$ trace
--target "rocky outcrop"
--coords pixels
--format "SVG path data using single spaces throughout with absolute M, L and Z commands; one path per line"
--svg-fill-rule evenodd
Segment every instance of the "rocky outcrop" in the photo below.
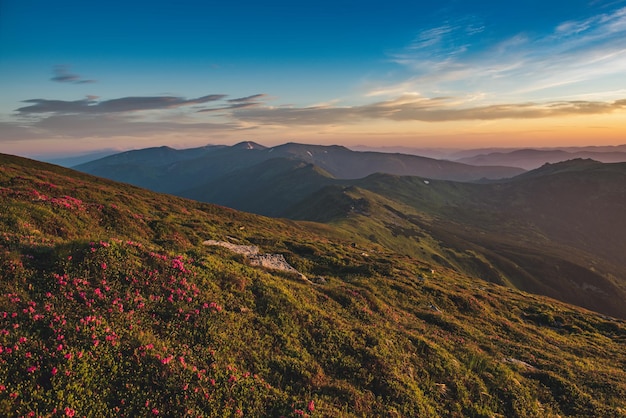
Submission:
M 212 246 L 220 246 L 228 249 L 236 253 L 244 255 L 248 257 L 255 256 L 259 254 L 259 247 L 252 245 L 241 245 L 233 244 L 229 242 L 212 240 L 207 240 L 203 242 L 203 245 Z
M 260 254 L 259 248 L 257 246 L 249 245 L 238 245 L 223 241 L 208 240 L 203 242 L 204 245 L 213 246 L 220 246 L 228 249 L 236 253 L 241 254 L 247 257 L 251 265 L 275 270 L 284 271 L 296 274 L 303 280 L 308 282 L 309 281 L 305 275 L 301 273 L 287 262 L 282 254 Z

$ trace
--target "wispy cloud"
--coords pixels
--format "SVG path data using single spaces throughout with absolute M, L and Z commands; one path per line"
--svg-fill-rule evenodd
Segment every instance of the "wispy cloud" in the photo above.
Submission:
M 211 116 L 210 122 L 206 118 L 196 118 L 198 105 L 205 105 L 209 103 L 222 103 L 221 109 L 231 110 L 259 105 L 256 100 L 265 96 L 258 94 L 231 100 L 223 100 L 228 96 L 224 94 L 211 94 L 195 98 L 188 98 L 173 96 L 133 96 L 104 100 L 96 96 L 89 96 L 83 99 L 73 101 L 44 99 L 31 99 L 23 101 L 29 105 L 16 109 L 16 121 L 0 123 L 0 136 L 8 140 L 19 140 L 43 138 L 71 138 L 90 137 L 143 136 L 181 132 L 232 131 L 251 128 L 248 124 L 232 119 Z
M 358 106 L 334 107 L 330 106 L 310 107 L 261 107 L 233 111 L 233 117 L 242 121 L 274 125 L 313 125 L 357 123 L 364 120 L 381 119 L 400 121 L 442 122 L 465 120 L 533 119 L 561 116 L 605 114 L 626 109 L 626 99 L 609 102 L 593 101 L 560 101 L 540 103 L 515 103 L 467 107 L 458 107 L 456 99 L 443 97 L 430 99 L 416 95 L 405 95 L 394 99 Z
M 53 72 L 54 76 L 49 80 L 57 82 L 64 83 L 82 84 L 95 83 L 95 80 L 85 79 L 80 76 L 80 75 L 70 72 L 70 67 L 65 65 L 58 65 L 54 67 Z
M 261 106 L 264 103 L 259 99 L 262 99 L 269 96 L 266 94 L 255 94 L 253 95 L 239 98 L 231 99 L 227 100 L 228 105 L 211 108 L 202 109 L 197 111 L 197 113 L 217 112 L 238 109 L 248 108 Z
M 468 17 L 454 21 L 450 21 L 438 26 L 422 30 L 418 34 L 404 52 L 404 54 L 399 54 L 398 58 L 404 56 L 406 59 L 412 55 L 419 55 L 422 59 L 427 58 L 429 62 L 434 59 L 447 60 L 452 57 L 457 56 L 467 51 L 473 40 L 472 38 L 484 31 L 484 25 L 477 18 Z
M 223 99 L 227 95 L 219 94 L 212 94 L 193 99 L 187 99 L 179 97 L 167 96 L 139 97 L 127 97 L 115 99 L 99 101 L 93 96 L 81 100 L 71 101 L 40 99 L 33 99 L 25 100 L 24 103 L 32 103 L 31 105 L 18 108 L 15 111 L 22 115 L 51 113 L 56 114 L 98 114 L 141 111 L 148 110 L 168 109 L 186 106 L 206 103 Z
M 545 97 L 559 97 L 565 86 L 577 88 L 582 93 L 593 91 L 603 78 L 625 73 L 626 66 L 626 8 L 621 8 L 584 19 L 557 23 L 548 33 L 518 33 L 494 43 L 488 44 L 489 39 L 483 37 L 479 25 L 466 23 L 452 24 L 448 23 L 422 31 L 413 42 L 401 51 L 391 54 L 391 60 L 407 69 L 410 75 L 402 80 L 392 83 L 378 85 L 370 89 L 369 95 L 383 95 L 387 92 L 394 94 L 401 90 L 429 95 L 457 95 L 461 92 L 482 92 L 486 102 L 496 103 L 500 100 L 540 100 Z
M 0 142 L 7 142 L 48 138 L 67 138 L 72 139 L 93 138 L 130 137 L 148 137 L 156 135 L 187 133 L 202 133 L 222 131 L 236 131 L 245 128 L 242 124 L 235 122 L 197 122 L 193 123 L 176 121 L 155 121 L 129 118 L 120 114 L 58 114 L 27 123 L 7 122 L 0 122 Z
M 249 102 L 257 101 L 260 99 L 267 97 L 267 95 L 265 94 L 256 94 L 245 97 L 237 98 L 233 99 L 229 99 L 228 102 L 234 103 Z
M 260 102 L 240 102 L 238 103 L 232 103 L 228 105 L 214 108 L 210 108 L 198 110 L 197 113 L 221 112 L 230 110 L 246 108 L 262 106 Z

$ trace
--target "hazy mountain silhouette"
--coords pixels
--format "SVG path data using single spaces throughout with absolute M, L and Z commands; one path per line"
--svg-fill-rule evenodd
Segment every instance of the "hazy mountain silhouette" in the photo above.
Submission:
M 463 181 L 474 181 L 482 179 L 497 179 L 516 175 L 525 171 L 518 168 L 504 167 L 478 167 L 454 162 L 438 160 L 411 155 L 352 151 L 342 146 L 321 146 L 290 143 L 270 148 L 251 142 L 244 142 L 230 147 L 222 146 L 214 146 L 183 150 L 175 150 L 167 147 L 153 148 L 127 152 L 107 157 L 76 166 L 78 170 L 119 181 L 125 182 L 158 191 L 178 194 L 214 181 L 223 176 L 268 160 L 286 158 L 314 164 L 338 179 L 356 179 L 378 172 L 402 175 L 413 175 L 439 179 Z
M 83 154 L 71 155 L 50 155 L 34 156 L 31 158 L 38 160 L 65 167 L 71 167 L 106 157 L 114 154 L 118 154 L 120 150 L 108 149 L 100 150 Z
M 575 149 L 570 151 L 564 150 L 522 149 L 508 152 L 495 152 L 484 154 L 475 155 L 458 159 L 455 161 L 473 165 L 502 165 L 522 168 L 527 170 L 531 170 L 539 167 L 547 163 L 555 163 L 580 158 L 587 158 L 606 163 L 622 162 L 626 162 L 626 151 L 598 151 L 582 149 Z

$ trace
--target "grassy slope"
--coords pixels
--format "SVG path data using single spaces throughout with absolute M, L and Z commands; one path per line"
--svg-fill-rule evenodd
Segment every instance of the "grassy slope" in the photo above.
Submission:
M 287 212 L 288 217 L 330 222 L 354 235 L 383 245 L 400 253 L 429 258 L 441 265 L 495 282 L 535 293 L 540 293 L 611 315 L 626 318 L 626 267 L 623 262 L 623 255 L 626 251 L 626 219 L 623 215 L 626 211 L 626 170 L 623 164 L 604 164 L 588 161 L 576 161 L 546 167 L 511 180 L 492 184 L 470 184 L 377 174 L 355 182 L 353 187 L 334 186 L 322 189 Z
M 278 216 L 295 203 L 307 197 L 312 193 L 334 181 L 331 175 L 325 172 L 320 168 L 302 161 L 284 158 L 274 158 L 249 167 L 236 170 L 212 180 L 200 186 L 179 193 L 180 196 L 204 202 L 210 202 L 268 216 Z
M 327 226 L 274 220 L 153 193 L 19 158 L 0 155 L 0 416 L 22 416 L 32 412 L 39 416 L 89 415 L 110 416 L 295 416 L 304 413 L 314 416 L 626 416 L 626 324 L 551 300 L 468 278 L 445 268 L 432 272 L 430 264 L 388 253 L 376 246 L 352 245 Z M 313 285 L 286 274 L 250 267 L 244 259 L 221 248 L 201 246 L 204 239 L 222 239 L 259 245 L 263 251 L 280 253 L 307 276 L 325 276 L 326 284 Z

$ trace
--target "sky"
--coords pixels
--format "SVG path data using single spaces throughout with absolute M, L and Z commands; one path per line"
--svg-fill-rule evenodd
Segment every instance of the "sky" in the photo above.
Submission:
M 626 0 L 531 0 L 512 2 L 489 0 L 392 1 L 382 2 L 337 0 L 295 1 L 168 1 L 0 0 L 0 152 L 28 156 L 80 154 L 103 149 L 126 150 L 166 145 L 176 148 L 255 141 L 268 146 L 289 142 L 348 146 L 436 148 L 530 147 L 626 144 Z

